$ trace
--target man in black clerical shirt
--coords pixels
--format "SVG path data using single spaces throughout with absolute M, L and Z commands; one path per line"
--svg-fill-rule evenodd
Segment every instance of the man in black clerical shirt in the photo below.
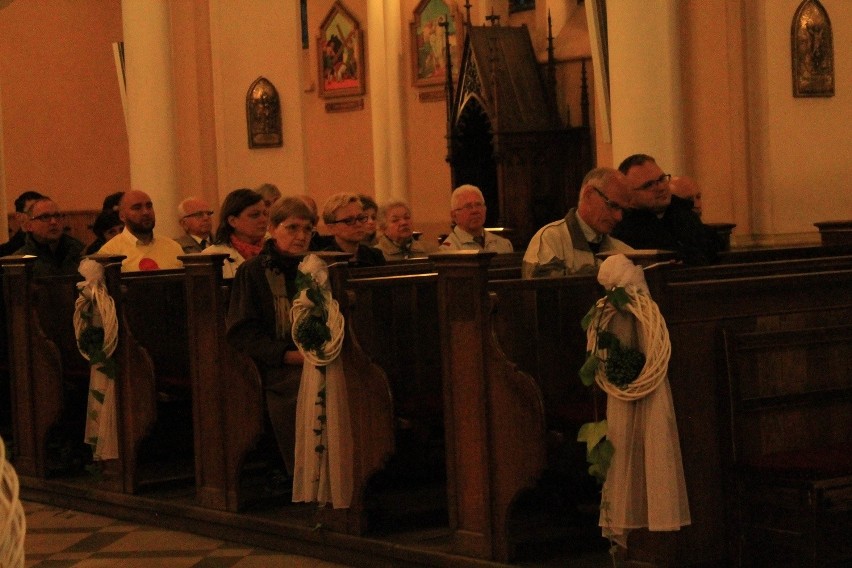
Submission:
M 658 249 L 675 251 L 679 259 L 689 264 L 706 264 L 714 261 L 722 247 L 719 237 L 714 230 L 704 225 L 694 212 L 692 202 L 672 195 L 670 184 L 671 175 L 664 173 L 652 156 L 637 154 L 625 159 L 618 168 L 626 177 L 631 188 L 630 208 L 611 234 L 636 249 Z

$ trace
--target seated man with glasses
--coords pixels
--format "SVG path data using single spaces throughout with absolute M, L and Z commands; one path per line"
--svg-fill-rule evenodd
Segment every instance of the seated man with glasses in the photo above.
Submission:
M 636 249 L 654 249 L 675 251 L 679 259 L 688 264 L 706 264 L 714 261 L 723 245 L 716 231 L 704 225 L 693 209 L 693 202 L 672 195 L 670 184 L 671 175 L 664 173 L 652 156 L 637 154 L 625 159 L 618 168 L 626 177 L 631 188 L 630 209 L 626 212 L 622 221 L 612 234 Z
M 385 264 L 384 254 L 379 250 L 361 243 L 366 238 L 368 216 L 364 213 L 362 201 L 358 195 L 353 193 L 339 193 L 330 197 L 323 206 L 323 220 L 331 233 L 333 240 L 323 249 L 329 251 L 345 252 L 352 255 L 351 264 L 355 266 L 376 266 Z
M 28 218 L 26 211 L 33 202 L 44 197 L 43 194 L 30 190 L 22 193 L 14 200 L 14 218 L 18 228 L 16 232 L 10 236 L 7 242 L 0 244 L 0 256 L 12 255 L 25 244 L 26 238 L 26 231 L 24 226 Z
M 499 253 L 508 253 L 513 252 L 513 246 L 509 240 L 486 231 L 484 227 L 486 219 L 486 207 L 484 198 L 479 188 L 473 185 L 465 184 L 456 188 L 451 195 L 451 218 L 454 225 L 451 232 L 442 242 L 439 250 L 443 252 L 457 250 L 478 250 L 493 251 Z
M 35 276 L 48 276 L 68 274 L 75 274 L 85 245 L 80 241 L 64 233 L 64 216 L 59 210 L 55 202 L 45 197 L 32 202 L 26 211 L 28 217 L 24 224 L 26 235 L 24 246 L 17 250 L 14 254 L 21 255 L 31 255 L 37 257 L 33 271 Z
M 181 202 L 178 207 L 179 222 L 185 233 L 173 239 L 180 244 L 185 254 L 200 253 L 212 243 L 212 229 L 213 211 L 205 200 L 197 197 L 189 197 Z
M 524 278 L 559 276 L 596 271 L 602 261 L 594 255 L 599 252 L 627 252 L 633 249 L 621 241 L 610 236 L 613 229 L 621 220 L 629 199 L 629 187 L 623 174 L 611 168 L 595 168 L 586 175 L 581 185 L 577 207 L 570 209 L 564 218 L 545 225 L 532 237 L 523 259 L 522 274 Z

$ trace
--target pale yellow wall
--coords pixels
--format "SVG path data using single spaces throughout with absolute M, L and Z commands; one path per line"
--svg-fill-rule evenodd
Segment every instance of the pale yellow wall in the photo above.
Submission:
M 304 193 L 306 188 L 301 79 L 301 38 L 298 2 L 284 2 L 272 0 L 210 0 L 212 68 L 219 194 L 220 198 L 234 189 L 245 187 L 252 188 L 267 182 L 276 184 L 286 196 Z M 283 147 L 249 149 L 245 103 L 248 88 L 260 76 L 264 76 L 275 86 L 281 99 L 283 130 Z
M 305 123 L 305 155 L 308 191 L 321 205 L 332 194 L 344 191 L 373 195 L 373 166 L 371 113 L 369 91 L 372 87 L 369 67 L 366 68 L 366 92 L 364 96 L 326 99 L 318 96 L 317 87 L 318 76 L 317 43 L 320 24 L 334 3 L 329 0 L 315 0 L 308 2 L 308 13 L 310 44 L 308 62 L 305 66 L 313 89 L 309 92 L 303 92 L 301 99 Z M 368 28 L 366 0 L 345 0 L 344 5 L 359 21 L 363 30 Z M 325 112 L 326 103 L 360 100 L 364 101 L 364 109 L 346 112 Z M 365 44 L 364 63 L 367 63 L 370 40 L 369 34 L 365 33 Z
M 24 190 L 33 189 L 50 195 L 66 210 L 99 209 L 104 195 L 128 188 L 129 182 L 127 138 L 111 44 L 122 39 L 121 7 L 119 0 L 87 0 L 83 2 L 48 0 L 18 0 L 0 9 L 0 87 L 2 91 L 3 143 L 7 208 L 12 211 L 14 199 Z
M 821 2 L 830 16 L 834 31 L 835 96 L 830 98 L 793 98 L 790 53 L 790 32 L 793 15 L 799 4 L 798 0 L 764 0 L 750 3 L 746 16 L 749 128 L 751 143 L 750 170 L 753 174 L 751 192 L 755 207 L 755 232 L 765 241 L 768 235 L 778 235 L 777 239 L 814 231 L 812 222 L 852 218 L 852 195 L 848 190 L 852 172 L 852 162 L 847 158 L 852 152 L 852 130 L 849 125 L 852 114 L 852 93 L 850 89 L 852 64 L 852 3 L 845 0 L 825 0 Z

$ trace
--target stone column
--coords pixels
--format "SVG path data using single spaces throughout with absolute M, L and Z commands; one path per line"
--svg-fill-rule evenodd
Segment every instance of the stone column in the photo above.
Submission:
M 607 11 L 613 154 L 613 161 L 616 166 L 627 156 L 638 152 L 653 155 L 665 172 L 683 172 L 683 123 L 678 16 L 680 4 L 675 0 L 662 0 L 651 2 L 633 0 L 607 3 Z
M 122 0 L 122 11 L 125 51 L 127 94 L 127 111 L 131 188 L 144 191 L 151 196 L 157 215 L 156 235 L 172 237 L 180 232 L 176 216 L 176 206 L 179 201 L 173 75 L 171 51 L 169 5 L 167 0 Z
M 372 122 L 374 162 L 374 187 L 376 199 L 380 203 L 393 198 L 408 200 L 406 142 L 403 130 L 404 125 L 402 64 L 405 56 L 401 41 L 401 26 L 400 3 L 396 0 L 370 0 L 368 7 L 369 28 L 366 38 L 370 70 L 368 84 Z

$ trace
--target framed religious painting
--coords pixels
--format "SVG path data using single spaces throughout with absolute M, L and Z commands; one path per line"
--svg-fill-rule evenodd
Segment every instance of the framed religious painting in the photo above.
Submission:
M 509 13 L 511 14 L 523 11 L 534 10 L 535 8 L 535 0 L 509 0 Z
M 818 0 L 803 0 L 796 11 L 792 25 L 791 36 L 793 91 L 794 97 L 830 97 L 835 95 L 835 79 L 832 25 L 828 13 Z
M 458 11 L 450 8 L 445 0 L 421 0 L 414 10 L 413 19 L 410 25 L 412 42 L 412 63 L 413 85 L 418 86 L 426 86 L 444 84 L 446 79 L 447 65 L 450 60 L 455 78 L 461 62 L 464 27 L 461 16 Z
M 321 24 L 317 45 L 319 78 L 319 95 L 327 98 L 332 97 L 355 96 L 364 94 L 366 90 L 364 48 L 363 32 L 357 19 L 344 6 L 341 2 L 337 1 L 333 5 L 326 17 Z
M 282 122 L 280 100 L 277 90 L 272 83 L 263 77 L 259 77 L 249 87 L 246 97 L 246 108 L 249 148 L 280 147 L 283 143 Z

